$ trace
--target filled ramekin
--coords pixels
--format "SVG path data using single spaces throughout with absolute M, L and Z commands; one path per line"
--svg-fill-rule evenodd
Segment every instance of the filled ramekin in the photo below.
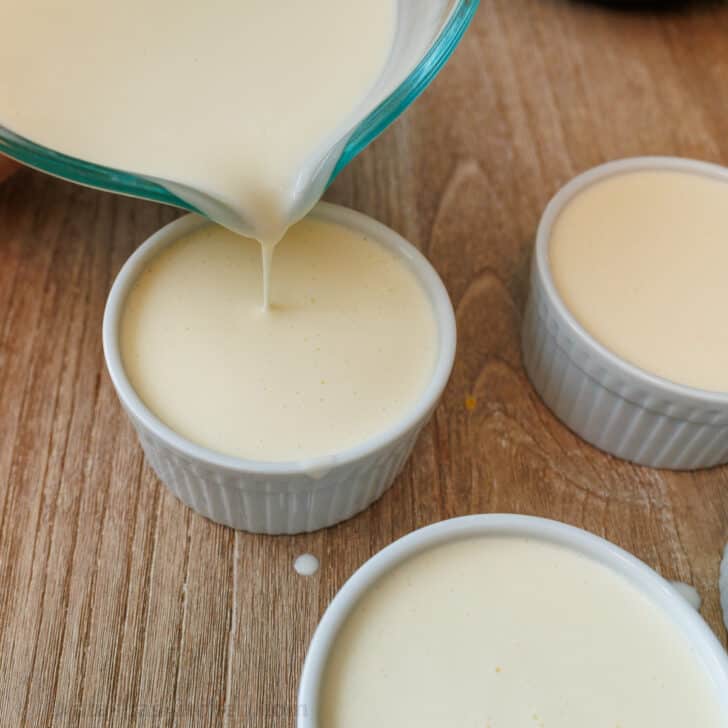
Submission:
M 409 456 L 420 431 L 432 413 L 449 378 L 455 356 L 456 330 L 453 308 L 441 279 L 421 253 L 395 232 L 361 213 L 328 203 L 319 203 L 311 215 L 357 230 L 396 254 L 418 279 L 431 304 L 438 334 L 436 361 L 429 382 L 414 407 L 404 413 L 396 424 L 359 444 L 331 455 L 298 462 L 274 463 L 237 458 L 212 451 L 187 440 L 160 421 L 139 398 L 125 374 L 119 343 L 119 330 L 126 297 L 149 261 L 168 245 L 209 221 L 190 214 L 172 223 L 149 238 L 123 266 L 114 283 L 107 302 L 103 324 L 103 344 L 107 367 L 120 401 L 135 428 L 148 461 L 159 477 L 179 499 L 202 515 L 221 524 L 256 533 L 289 534 L 311 531 L 327 527 L 357 514 L 381 496 L 391 484 Z
M 337 594 L 322 617 L 311 642 L 304 664 L 298 693 L 297 728 L 319 728 L 321 708 L 319 700 L 328 659 L 340 631 L 349 615 L 366 592 L 387 573 L 415 555 L 439 545 L 469 538 L 506 536 L 553 543 L 583 555 L 623 577 L 669 618 L 677 630 L 685 636 L 716 689 L 715 694 L 722 697 L 723 706 L 728 716 L 728 656 L 720 643 L 703 619 L 673 586 L 644 563 L 612 543 L 581 529 L 556 521 L 534 517 L 508 514 L 488 514 L 461 517 L 440 522 L 413 532 L 394 542 L 375 555 L 354 573 Z
M 578 176 L 560 190 L 548 205 L 540 222 L 532 266 L 529 297 L 522 330 L 523 361 L 530 380 L 545 403 L 563 423 L 588 442 L 605 451 L 635 463 L 660 468 L 687 470 L 708 467 L 728 462 L 728 393 L 716 393 L 674 383 L 625 361 L 598 342 L 575 318 L 565 305 L 555 286 L 550 265 L 549 247 L 552 228 L 561 211 L 584 188 L 607 177 L 637 171 L 664 170 L 699 174 L 728 182 L 728 170 L 716 165 L 686 159 L 663 157 L 639 157 L 606 163 Z

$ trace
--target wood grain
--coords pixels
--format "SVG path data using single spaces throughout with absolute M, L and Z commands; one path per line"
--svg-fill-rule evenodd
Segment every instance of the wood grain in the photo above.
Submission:
M 326 604 L 354 569 L 397 536 L 443 518 L 475 512 L 507 511 L 549 516 L 585 527 L 631 550 L 668 577 L 691 582 L 704 597 L 703 614 L 725 644 L 716 589 L 720 549 L 728 539 L 728 469 L 678 474 L 644 469 L 618 461 L 580 442 L 546 411 L 523 376 L 518 337 L 534 230 L 547 199 L 573 174 L 607 159 L 638 154 L 677 154 L 728 164 L 728 8 L 719 3 L 687 3 L 687 9 L 661 13 L 616 11 L 601 5 L 550 0 L 484 0 L 475 23 L 444 73 L 413 108 L 339 177 L 327 198 L 367 212 L 403 233 L 426 252 L 446 282 L 457 310 L 460 343 L 457 364 L 441 405 L 395 487 L 363 515 L 328 531 L 292 538 L 255 537 L 221 528 L 193 514 L 173 498 L 147 468 L 103 367 L 100 332 L 103 305 L 113 277 L 135 246 L 178 213 L 171 209 L 80 188 L 25 170 L 0 188 L 0 724 L 10 726 L 236 726 L 291 728 L 295 725 L 295 690 L 307 643 Z M 319 556 L 323 569 L 311 579 L 296 575 L 291 562 L 303 551 Z

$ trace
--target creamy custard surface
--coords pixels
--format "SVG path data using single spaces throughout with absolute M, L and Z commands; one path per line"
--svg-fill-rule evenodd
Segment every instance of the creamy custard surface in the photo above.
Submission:
M 611 176 L 587 187 L 570 200 L 553 225 L 550 241 L 550 261 L 554 282 L 567 308 L 593 337 L 617 355 L 647 371 L 677 383 L 718 392 L 728 392 L 728 193 L 727 182 L 696 173 L 669 171 L 640 171 Z
M 258 243 L 211 224 L 174 242 L 149 263 L 128 296 L 121 321 L 121 352 L 126 375 L 143 402 L 169 427 L 191 441 L 225 454 L 262 461 L 296 461 L 339 452 L 391 427 L 414 406 L 433 374 L 439 337 L 432 304 L 415 275 L 399 257 L 357 231 L 311 216 L 293 226 L 277 247 L 272 306 L 265 312 L 260 309 L 261 286 Z
M 334 643 L 319 697 L 319 728 L 444 728 L 727 728 L 728 717 L 706 670 L 666 615 L 620 575 L 578 553 L 544 541 L 505 537 L 480 537 L 434 547 L 397 566 L 369 589 L 348 617 Z

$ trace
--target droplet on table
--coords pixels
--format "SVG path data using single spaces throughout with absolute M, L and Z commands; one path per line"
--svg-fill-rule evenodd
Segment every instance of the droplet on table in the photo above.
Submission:
M 313 554 L 302 554 L 295 559 L 294 564 L 294 568 L 297 573 L 303 576 L 312 576 L 319 570 L 319 560 Z

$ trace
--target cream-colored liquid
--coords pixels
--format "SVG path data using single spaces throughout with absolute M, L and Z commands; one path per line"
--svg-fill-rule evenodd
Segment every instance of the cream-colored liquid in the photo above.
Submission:
M 696 174 L 662 171 L 642 171 L 614 176 L 591 185 L 572 199 L 554 223 L 550 244 L 550 260 L 555 284 L 567 307 L 586 330 L 608 349 L 643 369 L 673 381 L 713 391 L 728 392 L 728 283 L 728 183 Z
M 202 207 L 215 219 L 272 245 L 279 240 L 286 228 L 315 202 L 301 192 L 329 147 L 357 121 L 357 110 L 385 67 L 395 32 L 396 0 L 212 0 L 128 0 L 107 3 L 96 0 L 0 0 L 0 15 L 6 28 L 0 44 L 0 124 L 38 143 L 84 160 L 175 182 L 173 190 Z M 215 200 L 204 202 L 192 191 L 198 191 Z
M 319 728 L 445 728 L 727 728 L 728 719 L 707 673 L 663 612 L 617 574 L 579 554 L 545 542 L 503 537 L 470 539 L 434 548 L 409 560 L 379 580 L 363 597 L 338 634 L 324 677 Z
M 432 307 L 425 291 L 405 264 L 382 246 L 347 228 L 310 216 L 291 228 L 276 250 L 276 271 L 272 281 L 274 306 L 266 313 L 260 311 L 261 287 L 258 244 L 211 224 L 177 241 L 153 259 L 128 296 L 121 324 L 121 352 L 126 373 L 139 396 L 162 421 L 189 440 L 223 453 L 264 461 L 300 460 L 340 451 L 392 426 L 420 396 L 433 372 L 438 335 Z

